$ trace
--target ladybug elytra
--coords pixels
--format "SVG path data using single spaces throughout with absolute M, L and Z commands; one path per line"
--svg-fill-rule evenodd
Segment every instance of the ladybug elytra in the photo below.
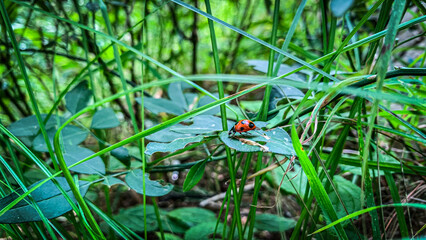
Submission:
M 229 136 L 234 136 L 237 132 L 240 133 L 245 132 L 256 129 L 257 128 L 255 124 L 251 121 L 247 119 L 242 119 L 244 120 L 241 120 L 236 123 L 235 124 L 228 133 Z

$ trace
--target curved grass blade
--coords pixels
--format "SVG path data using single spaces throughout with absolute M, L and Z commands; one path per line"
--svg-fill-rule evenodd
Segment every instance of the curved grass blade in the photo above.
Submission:
M 412 207 L 426 210 L 426 206 L 425 204 L 413 203 L 402 203 L 398 204 L 390 204 L 372 207 L 361 210 L 358 211 L 351 214 L 331 223 L 326 226 L 319 229 L 311 234 L 310 235 L 316 234 L 336 225 L 342 222 L 368 212 L 381 208 L 390 207 Z
M 328 223 L 329 222 L 333 222 L 337 220 L 337 215 L 328 196 L 326 191 L 319 178 L 311 162 L 303 148 L 299 140 L 296 129 L 294 124 L 292 124 L 291 136 L 294 148 L 300 161 L 302 167 L 308 179 L 308 181 L 313 193 L 317 200 Z M 332 226 L 335 226 L 334 230 L 339 237 L 343 239 L 348 239 L 348 238 L 341 224 L 339 223 Z

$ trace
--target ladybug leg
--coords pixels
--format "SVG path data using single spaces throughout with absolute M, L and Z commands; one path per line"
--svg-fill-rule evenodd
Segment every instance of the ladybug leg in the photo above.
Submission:
M 253 134 L 247 131 L 248 132 L 244 132 L 248 135 L 254 136 L 253 135 Z
M 236 132 L 234 127 L 233 127 L 229 130 L 228 135 L 228 137 L 233 137 L 234 136 Z

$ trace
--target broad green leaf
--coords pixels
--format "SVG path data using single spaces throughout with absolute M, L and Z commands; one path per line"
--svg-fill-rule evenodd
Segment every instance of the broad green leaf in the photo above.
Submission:
M 103 129 L 112 128 L 116 127 L 120 125 L 120 123 L 116 116 L 114 111 L 110 108 L 104 108 L 102 109 L 97 111 L 94 115 L 92 121 L 91 128 L 96 129 Z
M 32 144 L 35 137 L 33 136 L 21 136 L 23 137 L 19 137 L 19 140 L 23 143 L 28 147 L 32 147 Z
M 260 121 L 253 121 L 253 123 L 257 126 L 255 127 L 261 128 L 261 129 L 266 127 L 269 123 L 268 122 Z M 287 135 L 288 137 L 288 134 Z
M 190 228 L 185 234 L 185 240 L 193 240 L 208 239 L 212 239 L 212 234 L 213 234 L 216 227 L 216 221 L 205 222 L 204 220 L 204 222 L 200 224 Z M 221 239 L 221 233 L 222 235 L 224 225 L 221 223 L 219 223 L 218 227 L 216 232 L 215 239 Z
M 72 171 L 80 173 L 91 174 L 105 174 L 105 165 L 100 157 L 96 157 L 71 168 Z M 73 164 L 85 158 L 94 154 L 94 152 L 88 149 L 77 146 L 70 145 L 65 147 L 64 156 L 65 161 L 68 166 Z
M 186 101 L 188 104 L 187 108 L 186 106 L 187 111 L 189 111 L 195 108 L 195 104 L 197 101 L 199 96 L 200 95 L 195 93 L 189 92 L 184 94 Z
M 357 211 L 361 209 L 361 188 L 356 185 L 340 176 L 336 175 L 333 181 L 337 189 L 338 193 L 348 212 L 350 214 Z M 338 218 L 341 218 L 347 215 L 335 192 L 334 191 L 328 194 L 331 201 L 336 211 Z
M 136 206 L 125 209 L 121 209 L 118 214 L 113 216 L 114 219 L 121 224 L 129 228 L 133 231 L 138 232 L 142 232 L 145 230 L 144 219 L 144 212 L 143 205 L 138 205 Z M 157 218 L 156 218 L 154 206 L 150 205 L 146 205 L 146 216 L 147 220 L 146 231 L 153 231 L 157 230 L 158 226 Z
M 253 66 L 255 70 L 265 73 L 269 72 L 268 71 L 268 67 L 269 61 L 265 60 L 247 60 L 245 61 L 249 66 Z M 299 65 L 297 66 L 290 66 L 285 64 L 281 64 L 277 74 L 277 76 L 283 75 L 296 69 L 300 67 Z M 303 71 L 300 71 L 291 75 L 286 77 L 286 78 L 294 80 L 305 81 L 306 77 L 307 70 Z M 273 64 L 276 65 L 276 62 Z
M 159 181 L 154 181 L 149 179 L 149 174 L 145 174 L 145 178 L 146 196 L 157 197 L 162 196 L 167 194 L 172 190 L 174 186 L 171 184 L 162 185 Z M 125 178 L 127 185 L 138 193 L 143 195 L 143 173 L 141 169 L 137 169 L 128 173 Z
M 244 110 L 252 112 L 256 112 L 260 109 L 262 105 L 262 101 L 260 100 L 256 100 L 252 101 L 240 101 L 240 105 Z
M 333 16 L 338 18 L 343 16 L 350 8 L 353 5 L 354 1 L 355 0 L 331 0 L 330 4 L 330 8 L 333 15 Z
M 266 230 L 272 232 L 282 232 L 294 228 L 295 224 L 296 226 L 296 221 L 292 219 L 279 216 L 273 214 L 265 213 L 266 214 L 262 214 L 256 215 L 255 222 L 255 228 L 259 230 Z
M 269 111 L 276 109 L 278 102 L 284 99 L 300 99 L 304 98 L 305 94 L 301 91 L 298 89 L 294 87 L 280 84 L 276 84 L 272 86 L 270 97 L 269 100 L 268 112 Z M 271 115 L 268 116 L 268 120 L 269 120 L 275 117 L 278 113 Z
M 192 102 L 190 97 L 188 100 L 184 93 L 184 90 L 193 88 L 192 86 L 187 83 L 183 82 L 174 82 L 170 84 L 169 84 L 168 88 L 168 92 L 167 92 L 171 100 L 172 101 L 177 104 L 184 107 L 187 110 L 189 110 L 189 106 Z
M 128 149 L 127 149 L 123 147 L 119 147 L 119 148 L 114 149 L 110 152 L 113 157 L 114 157 L 126 166 L 129 167 L 130 167 L 131 161 L 131 156 L 129 153 Z
M 199 108 L 200 107 L 210 103 L 214 102 L 215 100 L 209 96 L 204 96 L 202 97 L 201 97 L 198 103 Z M 213 109 L 207 111 L 201 114 L 204 115 L 212 115 L 216 114 L 220 112 L 220 107 L 218 106 L 214 108 L 211 108 Z M 217 93 L 212 94 L 217 98 L 219 98 L 219 94 Z M 225 96 L 226 98 L 226 95 Z
M 144 154 L 151 155 L 157 152 L 174 152 L 178 150 L 183 148 L 190 143 L 198 142 L 202 141 L 204 137 L 202 136 L 194 136 L 196 137 L 179 138 L 169 143 L 163 143 L 151 142 L 146 146 L 146 150 Z
M 221 118 L 210 115 L 200 115 L 193 118 L 193 124 L 189 125 L 185 125 L 179 124 L 171 127 L 171 131 L 182 133 L 191 134 L 201 134 L 210 133 L 216 131 L 221 131 L 223 130 L 222 125 Z M 228 121 L 228 129 L 232 128 L 233 124 L 231 121 Z
M 33 116 L 26 117 L 14 122 L 13 123 L 9 125 L 8 130 L 13 134 L 18 137 L 27 136 L 32 136 L 36 134 L 38 132 L 39 128 L 37 120 L 35 115 L 31 115 Z M 43 118 L 47 115 L 43 114 L 42 117 Z
M 183 185 L 183 191 L 185 192 L 190 190 L 201 180 L 205 170 L 206 161 L 201 161 L 203 162 L 199 162 L 193 166 L 192 166 L 187 175 Z
M 291 167 L 288 171 L 287 170 L 288 166 L 291 163 L 288 161 L 281 166 L 275 169 L 270 173 L 273 177 L 275 184 L 279 185 L 282 180 L 281 189 L 287 192 L 295 195 L 299 194 L 303 197 L 305 195 L 306 185 L 308 184 L 308 180 L 303 170 L 299 165 L 295 164 Z M 287 178 L 284 174 L 287 171 Z
M 58 217 L 73 209 L 61 192 L 51 180 L 50 180 L 32 192 L 31 195 L 46 218 L 50 219 Z M 26 222 L 41 221 L 41 217 L 30 203 L 31 202 L 27 196 L 23 201 L 21 201 L 8 211 L 3 214 L 0 218 L 0 223 L 5 224 L 22 223 Z M 10 194 L 5 197 L 0 199 L 0 209 L 2 209 L 25 192 L 20 188 L 14 193 Z M 76 203 L 76 201 L 65 178 L 61 177 L 55 178 L 58 183 L 69 196 L 74 203 Z M 83 197 L 85 195 L 91 183 L 84 181 L 79 181 L 79 187 L 80 193 Z M 42 181 L 42 180 L 31 185 L 28 189 L 30 189 Z
M 184 106 L 180 105 L 179 104 L 167 99 L 162 98 L 158 98 L 144 97 L 144 107 L 148 110 L 154 114 L 158 114 L 163 112 L 176 115 L 180 115 L 186 112 L 184 110 Z M 141 101 L 139 97 L 135 100 L 140 104 Z
M 182 238 L 180 238 L 180 237 L 170 233 L 164 233 L 164 240 L 182 240 Z M 160 239 L 161 239 L 161 234 L 160 232 L 156 232 L 157 238 Z
M 127 167 L 121 162 L 116 158 L 114 156 L 110 156 L 107 170 L 110 171 L 114 171 L 119 170 L 121 171 L 126 168 L 130 168 L 128 167 Z M 130 166 L 131 164 L 133 162 L 130 162 Z M 141 167 L 141 164 L 138 166 Z
M 167 216 L 174 220 L 178 221 L 181 224 L 187 227 L 192 227 L 202 223 L 210 221 L 214 221 L 215 223 L 216 217 L 215 213 L 209 210 L 203 208 L 195 207 L 185 207 L 183 208 L 179 208 L 169 212 Z
M 36 182 L 45 179 L 46 177 L 45 173 L 40 169 L 36 168 L 33 168 L 29 169 L 24 172 L 24 176 L 27 180 L 29 182 Z
M 32 136 L 36 135 L 40 128 L 39 127 L 36 116 L 32 115 L 33 116 L 26 117 L 14 122 L 13 123 L 9 125 L 8 130 L 16 136 L 19 137 Z M 56 126 L 56 116 L 52 116 L 47 122 L 45 127 L 46 129 L 47 130 L 55 126 Z M 64 123 L 65 121 L 63 117 L 59 117 L 60 124 Z M 45 114 L 41 114 L 42 119 L 45 119 L 47 115 Z
M 255 130 L 240 134 L 238 133 L 233 137 L 228 137 L 228 132 L 224 132 L 220 133 L 220 139 L 229 147 L 237 150 L 243 152 L 257 152 L 259 151 L 270 152 L 289 156 L 295 154 L 290 137 L 287 132 L 280 128 L 276 128 L 268 131 L 263 131 Z
M 88 136 L 88 132 L 78 127 L 70 125 L 66 126 L 65 126 L 61 133 L 62 133 L 62 141 L 64 145 L 77 145 L 84 141 L 87 137 Z M 32 144 L 34 150 L 41 152 L 48 152 L 47 144 L 46 143 L 41 133 L 35 137 Z M 52 128 L 48 130 L 47 129 L 47 134 L 50 141 L 53 146 L 53 139 L 56 132 L 56 128 Z
M 165 216 L 161 218 L 162 225 L 164 230 L 167 231 L 179 234 L 182 234 L 186 232 L 188 228 L 189 227 L 183 224 L 178 221 L 174 220 L 174 219 L 167 216 Z
M 292 86 L 285 85 L 279 84 L 274 84 L 271 91 L 271 100 L 275 101 L 276 102 L 280 100 L 285 98 L 294 99 L 300 99 L 304 97 L 306 95 L 300 90 Z
M 194 135 L 189 134 L 185 134 L 172 131 L 171 132 L 171 127 L 164 129 L 157 132 L 153 134 L 146 137 L 146 139 L 150 141 L 161 142 L 170 142 L 178 138 L 185 138 L 193 136 Z
M 120 184 L 126 186 L 127 186 L 126 183 L 119 179 L 111 176 L 106 176 L 104 179 L 103 184 L 107 185 L 108 187 L 112 187 L 113 185 Z
M 66 104 L 66 108 L 73 114 L 77 113 L 78 112 L 84 108 L 87 107 L 90 100 L 92 96 L 92 92 L 88 87 L 88 82 L 86 81 L 82 81 L 75 87 L 65 95 Z

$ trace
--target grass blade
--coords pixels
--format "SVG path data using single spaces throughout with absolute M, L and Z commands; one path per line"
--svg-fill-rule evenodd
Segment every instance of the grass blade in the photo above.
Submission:
M 337 217 L 336 213 L 326 192 L 320 180 L 317 175 L 313 166 L 305 151 L 300 143 L 294 123 L 292 125 L 291 136 L 294 148 L 298 156 L 303 169 L 307 177 L 313 193 L 317 200 L 327 221 L 328 222 L 332 222 L 337 221 Z M 338 223 L 332 226 L 335 226 L 334 230 L 339 237 L 343 239 L 348 239 L 342 226 Z

